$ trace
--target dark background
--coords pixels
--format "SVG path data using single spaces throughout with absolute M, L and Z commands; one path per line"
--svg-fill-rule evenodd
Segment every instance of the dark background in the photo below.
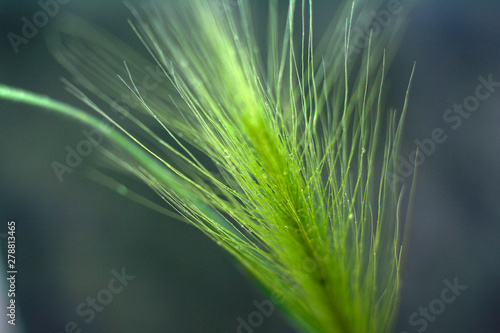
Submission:
M 229 256 L 194 228 L 168 218 L 122 198 L 85 178 L 83 169 L 94 164 L 99 154 L 92 154 L 60 183 L 51 168 L 52 161 L 64 162 L 66 145 L 74 147 L 84 138 L 81 132 L 85 126 L 31 107 L 0 101 L 0 232 L 5 233 L 7 221 L 15 220 L 17 224 L 17 331 L 5 326 L 5 318 L 0 321 L 0 332 L 62 332 L 66 323 L 75 319 L 84 332 L 236 332 L 238 317 L 246 318 L 255 308 L 252 301 L 265 299 L 234 266 Z M 411 326 L 408 321 L 411 314 L 440 296 L 446 279 L 452 282 L 455 278 L 468 288 L 433 321 L 428 323 L 425 332 L 471 332 L 500 333 L 500 262 L 499 258 L 500 216 L 499 171 L 500 163 L 500 88 L 454 131 L 443 119 L 444 111 L 473 94 L 481 76 L 500 81 L 500 5 L 497 1 L 423 1 L 412 11 L 410 24 L 390 73 L 391 89 L 389 104 L 400 109 L 413 61 L 418 62 L 412 88 L 402 157 L 407 157 L 415 147 L 414 141 L 430 138 L 434 128 L 442 128 L 448 137 L 420 166 L 414 206 L 408 261 L 403 271 L 403 291 L 397 331 L 417 332 L 422 326 Z M 81 104 L 64 91 L 59 77 L 67 75 L 46 50 L 42 36 L 35 36 L 15 54 L 7 38 L 8 31 L 20 34 L 23 16 L 30 18 L 40 9 L 36 1 L 0 1 L 0 82 L 50 96 L 77 105 Z M 131 16 L 120 1 L 97 2 L 73 0 L 63 7 L 91 20 L 127 40 L 137 43 L 125 20 Z M 75 312 L 76 306 L 107 286 L 113 269 L 120 271 L 124 266 L 127 273 L 136 277 L 91 323 L 87 324 Z M 278 314 L 273 314 L 254 332 L 292 332 Z M 0 278 L 0 301 L 5 302 L 5 279 Z M 6 239 L 0 238 L 4 250 Z

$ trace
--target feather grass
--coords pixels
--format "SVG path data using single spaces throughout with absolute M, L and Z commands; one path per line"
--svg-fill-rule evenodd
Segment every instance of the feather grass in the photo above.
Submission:
M 358 55 L 350 52 L 352 26 L 369 23 L 371 12 L 382 7 L 382 0 L 340 3 L 336 16 L 320 40 L 313 39 L 312 1 L 289 0 L 285 22 L 280 23 L 280 2 L 269 0 L 267 44 L 263 53 L 254 35 L 251 2 L 240 0 L 236 9 L 227 1 L 190 1 L 172 3 L 154 2 L 139 11 L 130 6 L 136 21 L 132 25 L 153 61 L 105 32 L 72 15 L 61 16 L 48 41 L 57 60 L 73 74 L 75 84 L 65 81 L 66 89 L 107 120 L 113 127 L 74 107 L 18 89 L 0 86 L 0 98 L 31 104 L 69 116 L 94 127 L 111 139 L 116 147 L 102 150 L 108 158 L 143 181 L 168 204 L 168 209 L 152 203 L 130 191 L 102 172 L 94 170 L 90 177 L 129 197 L 194 225 L 228 251 L 272 297 L 301 329 L 310 332 L 387 332 L 393 325 L 399 300 L 402 245 L 400 211 L 404 202 L 402 189 L 390 177 L 397 169 L 397 159 L 407 105 L 408 93 L 402 111 L 386 113 L 384 106 L 384 79 L 405 21 L 403 15 L 397 18 L 376 38 L 370 38 L 367 47 Z M 119 122 L 89 98 L 78 85 L 127 116 L 127 121 Z M 165 81 L 155 83 L 154 89 L 144 89 L 140 80 L 152 70 Z M 135 97 L 125 103 L 133 112 L 127 112 L 115 102 L 126 95 Z M 208 156 L 210 163 L 201 160 L 200 155 Z

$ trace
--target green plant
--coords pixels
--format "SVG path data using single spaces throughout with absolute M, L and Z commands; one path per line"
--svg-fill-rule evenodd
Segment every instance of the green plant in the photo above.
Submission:
M 201 0 L 170 3 L 154 3 L 144 9 L 148 20 L 131 7 L 138 23 L 133 27 L 154 61 L 149 60 L 108 34 L 73 16 L 61 16 L 59 24 L 47 38 L 54 55 L 74 76 L 75 84 L 65 81 L 67 89 L 106 119 L 108 124 L 80 109 L 18 89 L 0 86 L 0 98 L 31 104 L 69 116 L 90 125 L 111 139 L 115 146 L 102 150 L 118 169 L 134 174 L 165 200 L 170 210 L 159 207 L 132 192 L 100 171 L 93 170 L 89 176 L 123 194 L 194 225 L 233 255 L 300 329 L 313 332 L 387 332 L 393 323 L 399 299 L 402 244 L 400 213 L 403 196 L 397 183 L 390 178 L 397 170 L 397 159 L 406 104 L 399 115 L 393 110 L 387 116 L 383 109 L 384 77 L 394 53 L 394 45 L 399 37 L 404 17 L 393 17 L 390 24 L 374 38 L 365 35 L 367 46 L 351 53 L 352 27 L 369 23 L 374 18 L 369 14 L 383 6 L 381 0 L 366 1 L 358 5 L 346 0 L 339 5 L 336 17 L 318 42 L 313 39 L 312 2 L 289 0 L 285 25 L 279 25 L 280 5 L 277 0 L 269 1 L 267 46 L 259 47 L 254 35 L 249 1 L 240 0 L 237 9 L 228 0 L 216 1 Z M 76 86 L 81 86 L 127 118 L 120 123 Z M 147 89 L 137 82 L 153 69 L 166 79 Z M 115 102 L 125 95 L 135 97 L 124 102 L 136 112 L 128 112 Z M 200 155 L 208 157 L 209 161 L 201 162 Z

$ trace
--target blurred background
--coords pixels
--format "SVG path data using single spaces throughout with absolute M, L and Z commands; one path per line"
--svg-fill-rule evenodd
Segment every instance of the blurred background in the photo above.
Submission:
M 246 319 L 256 308 L 253 302 L 265 299 L 235 266 L 230 257 L 197 230 L 127 200 L 87 179 L 84 174 L 85 168 L 95 164 L 99 154 L 91 154 L 60 183 L 50 165 L 55 161 L 64 162 L 67 146 L 76 147 L 83 138 L 85 126 L 31 107 L 0 101 L 0 245 L 2 249 L 0 273 L 5 274 L 7 221 L 16 221 L 16 256 L 18 272 L 16 283 L 16 329 L 6 324 L 4 309 L 0 314 L 0 332 L 78 332 L 76 326 L 84 332 L 238 332 L 238 318 Z M 500 333 L 500 174 L 500 85 L 491 84 L 491 94 L 457 119 L 444 118 L 455 105 L 473 102 L 477 87 L 485 80 L 500 82 L 500 2 L 486 0 L 466 1 L 427 0 L 419 2 L 412 11 L 410 23 L 389 75 L 391 86 L 388 105 L 400 109 L 413 63 L 417 63 L 411 94 L 402 158 L 407 160 L 419 141 L 431 140 L 433 131 L 441 129 L 447 140 L 436 144 L 420 166 L 412 219 L 410 248 L 403 274 L 403 292 L 396 332 Z M 37 34 L 15 52 L 7 36 L 11 32 L 21 35 L 24 17 L 31 19 L 42 9 L 37 1 L 1 0 L 0 5 L 0 82 L 50 96 L 75 105 L 81 103 L 64 91 L 60 78 L 68 75 L 52 58 L 45 46 L 43 37 Z M 75 0 L 59 6 L 90 20 L 136 45 L 137 41 L 126 21 L 131 15 L 121 1 L 110 0 L 104 2 Z M 128 284 L 91 317 L 90 305 L 79 308 L 88 311 L 85 316 L 77 314 L 77 307 L 98 296 L 105 301 L 110 280 L 124 271 L 129 278 Z M 252 332 L 293 332 L 280 315 L 275 312 Z M 468 286 L 449 305 L 436 301 L 448 283 Z M 3 274 L 0 282 L 0 308 L 5 309 L 7 286 Z M 322 10 L 320 17 L 328 19 L 329 2 L 317 1 Z M 435 315 L 421 313 L 430 306 Z

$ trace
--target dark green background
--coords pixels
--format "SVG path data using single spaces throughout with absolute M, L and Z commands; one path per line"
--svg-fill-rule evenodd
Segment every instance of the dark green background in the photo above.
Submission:
M 17 332 L 61 332 L 67 321 L 76 320 L 85 332 L 236 332 L 238 317 L 247 317 L 255 308 L 251 302 L 264 299 L 234 266 L 230 258 L 197 230 L 130 202 L 86 179 L 83 172 L 86 167 L 95 164 L 99 154 L 93 153 L 60 184 L 50 166 L 53 161 L 63 161 L 67 144 L 74 148 L 83 138 L 84 126 L 30 107 L 0 101 L 0 232 L 6 232 L 7 220 L 17 221 L 18 295 L 18 324 L 25 323 Z M 408 30 L 390 74 L 391 90 L 389 105 L 400 108 L 413 61 L 418 62 L 412 89 L 403 154 L 406 158 L 415 147 L 414 140 L 428 138 L 433 129 L 441 126 L 450 137 L 421 165 L 414 209 L 410 251 L 403 275 L 403 296 L 397 331 L 418 332 L 408 322 L 409 315 L 439 296 L 445 279 L 452 281 L 455 277 L 469 288 L 433 322 L 424 332 L 500 332 L 500 282 L 499 238 L 500 234 L 500 175 L 500 89 L 454 132 L 442 119 L 444 111 L 473 93 L 480 75 L 500 80 L 500 4 L 495 1 L 423 1 L 414 9 Z M 59 78 L 66 75 L 46 50 L 42 36 L 36 36 L 15 55 L 7 37 L 8 32 L 20 33 L 22 16 L 30 18 L 40 9 L 35 1 L 0 1 L 0 82 L 51 96 L 75 105 L 80 103 L 65 92 Z M 123 39 L 139 45 L 125 22 L 131 15 L 120 1 L 97 2 L 74 0 L 64 7 L 116 33 Z M 112 269 L 122 270 L 137 277 L 88 325 L 75 313 L 76 306 L 107 286 Z M 274 313 L 254 332 L 292 332 L 280 316 Z M 322 1 L 322 17 L 329 17 L 328 4 Z M 0 331 L 5 331 L 1 318 Z

